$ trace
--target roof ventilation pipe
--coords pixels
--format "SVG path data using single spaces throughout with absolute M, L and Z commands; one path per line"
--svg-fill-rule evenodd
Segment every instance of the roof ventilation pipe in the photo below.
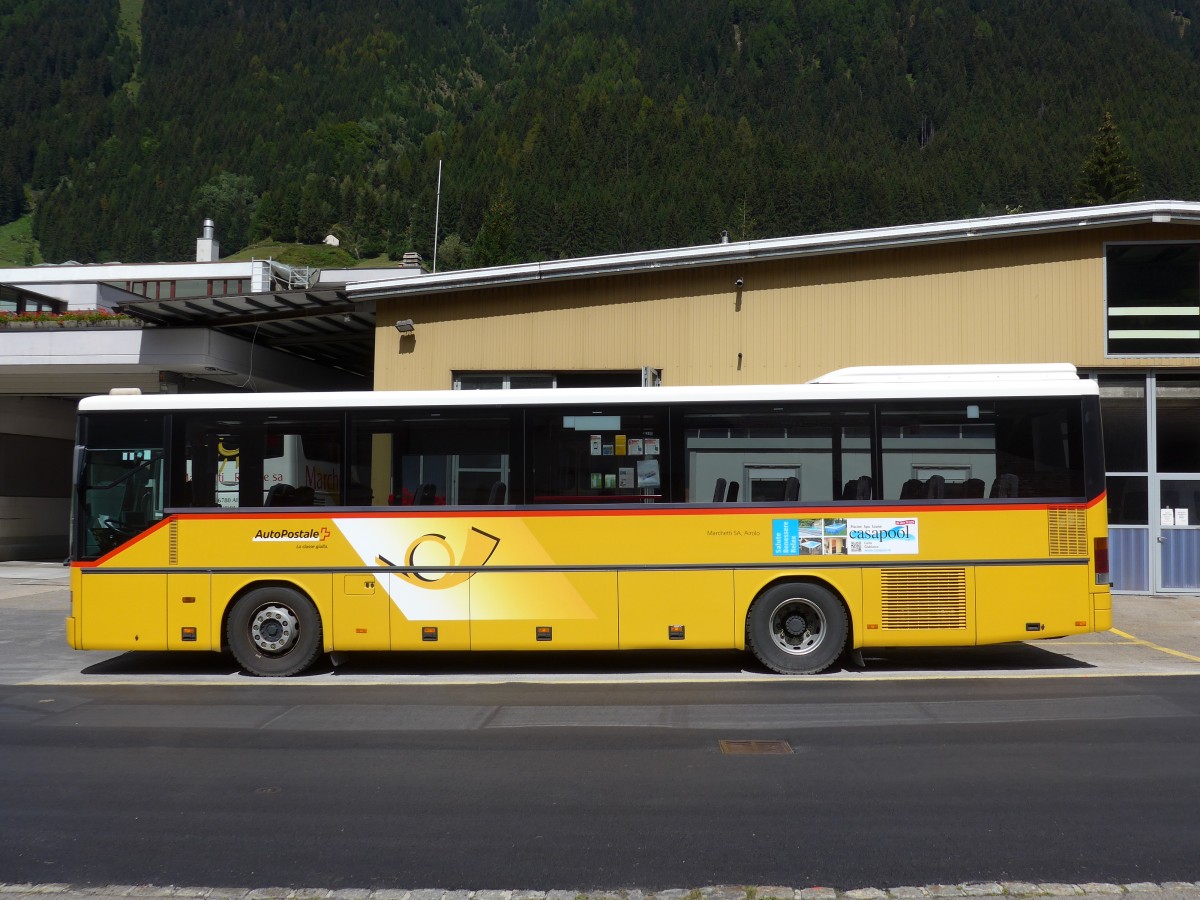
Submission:
M 219 244 L 215 237 L 215 222 L 210 218 L 204 218 L 202 226 L 202 236 L 196 240 L 196 262 L 214 262 L 219 260 Z

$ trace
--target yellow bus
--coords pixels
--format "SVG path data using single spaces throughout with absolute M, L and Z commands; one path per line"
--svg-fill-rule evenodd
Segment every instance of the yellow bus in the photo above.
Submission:
M 307 670 L 322 653 L 362 651 L 749 649 L 764 668 L 787 675 L 824 672 L 854 649 L 895 646 L 975 645 L 1072 635 L 1111 628 L 1104 462 L 1097 386 L 1063 363 L 1031 366 L 847 368 L 801 385 L 284 394 L 101 396 L 80 402 L 72 528 L 72 606 L 65 632 L 73 649 L 228 651 L 249 674 L 286 677 Z M 303 466 L 283 454 L 322 462 Z

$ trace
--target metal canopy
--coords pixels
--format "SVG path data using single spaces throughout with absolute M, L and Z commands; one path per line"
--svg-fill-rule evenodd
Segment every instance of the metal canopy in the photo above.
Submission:
M 140 299 L 119 303 L 119 311 L 158 327 L 203 327 L 218 330 L 247 341 L 307 360 L 332 367 L 369 380 L 373 370 L 375 316 L 373 303 L 351 302 L 342 287 L 334 288 L 158 300 Z

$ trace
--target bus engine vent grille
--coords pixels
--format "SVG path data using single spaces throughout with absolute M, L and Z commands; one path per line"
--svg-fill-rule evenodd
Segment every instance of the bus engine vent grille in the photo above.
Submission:
M 168 529 L 168 533 L 169 545 L 168 549 L 169 557 L 169 565 L 178 565 L 178 519 L 172 519 L 169 524 Z
M 881 624 L 882 630 L 943 629 L 967 629 L 967 582 L 965 569 L 949 568 L 909 569 L 885 569 L 881 570 L 882 613 Z
M 1049 555 L 1056 557 L 1087 557 L 1086 524 L 1086 517 L 1083 509 L 1075 507 L 1050 507 L 1048 511 L 1049 541 Z

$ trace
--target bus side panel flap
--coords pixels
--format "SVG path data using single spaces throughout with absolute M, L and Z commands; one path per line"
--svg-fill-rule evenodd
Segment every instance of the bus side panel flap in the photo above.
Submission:
M 480 572 L 470 579 L 471 626 L 471 649 L 545 649 L 612 650 L 618 647 L 617 576 L 614 572 L 515 572 Z
M 735 632 L 732 569 L 711 569 L 695 571 L 621 571 L 618 576 L 619 606 L 619 639 L 621 649 L 689 648 L 698 649 L 728 649 L 735 646 Z
M 167 578 L 167 638 L 168 650 L 212 650 L 214 646 L 211 617 L 211 577 L 209 573 L 168 573 Z
M 363 650 L 382 651 L 391 649 L 391 600 L 379 584 L 379 577 L 374 573 L 336 574 L 335 581 L 333 628 L 333 644 L 335 650 Z
M 390 598 L 389 607 L 391 646 L 393 650 L 463 651 L 471 649 L 470 590 L 468 581 L 441 588 L 412 575 L 379 573 L 377 586 L 384 585 Z
M 97 571 L 84 572 L 81 581 L 81 648 L 96 650 L 167 650 L 166 574 L 131 574 L 107 575 Z
M 979 644 L 1064 636 L 1092 631 L 1093 610 L 1087 582 L 1090 569 L 1085 565 L 1029 565 L 1025 566 L 979 566 L 976 575 L 979 598 Z

